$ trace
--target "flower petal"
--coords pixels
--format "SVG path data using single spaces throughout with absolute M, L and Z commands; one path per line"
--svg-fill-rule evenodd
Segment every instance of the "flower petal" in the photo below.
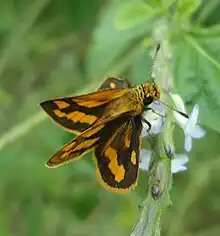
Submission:
M 162 117 L 161 119 L 157 119 L 159 120 L 153 122 L 152 126 L 151 131 L 153 134 L 158 134 L 160 131 L 162 127 L 163 121 Z
M 158 134 L 160 132 L 162 125 L 163 124 L 162 119 L 156 119 L 158 120 L 149 121 L 151 124 L 151 128 L 149 132 L 148 131 L 149 127 L 144 121 L 142 123 L 143 127 L 141 135 L 143 136 L 141 137 L 146 137 L 150 134 L 148 133 L 151 132 L 149 133 Z
M 186 113 L 186 111 L 183 99 L 177 94 L 170 94 L 173 101 L 174 101 L 175 107 L 178 111 L 185 113 Z M 179 126 L 184 130 L 186 124 L 188 120 L 187 118 L 175 111 L 173 111 L 173 114 L 176 121 Z
M 144 149 L 141 149 L 140 152 L 140 157 L 139 168 L 145 171 L 148 171 L 149 169 L 150 160 L 151 160 L 152 151 Z
M 187 122 L 185 126 L 184 132 L 188 134 L 190 133 L 196 124 L 198 119 L 199 108 L 198 104 L 196 104 L 193 109 L 192 113 L 191 113 Z
M 193 108 L 193 110 L 190 115 L 190 119 L 192 123 L 192 124 L 196 125 L 196 124 L 198 120 L 199 106 L 198 104 L 195 104 Z
M 172 173 L 176 173 L 178 172 L 187 170 L 187 167 L 183 166 L 188 162 L 189 159 L 187 155 L 183 154 L 176 154 L 174 159 L 171 162 L 171 169 Z
M 165 109 L 164 104 L 163 104 L 159 101 L 154 101 L 150 106 L 151 108 L 159 113 L 163 113 L 164 115 Z
M 183 99 L 177 94 L 170 94 L 173 101 L 175 103 L 176 109 L 184 113 L 186 113 L 186 111 Z M 175 113 L 179 114 L 178 113 L 174 111 L 174 113 Z
M 192 147 L 192 140 L 191 136 L 185 134 L 185 139 L 184 148 L 187 152 L 191 151 Z
M 171 165 L 171 172 L 175 174 L 176 173 L 187 170 L 187 167 L 184 166 L 179 163 L 178 164 L 178 160 L 172 160 Z
M 171 162 L 171 169 L 172 173 L 176 173 L 182 171 L 184 171 L 188 168 L 184 166 L 188 161 L 189 159 L 187 155 L 183 154 L 176 154 L 174 158 Z M 148 171 L 149 169 L 150 162 L 152 153 L 152 151 L 145 149 L 141 149 L 140 152 L 140 157 L 139 168 L 144 171 Z
M 182 115 L 174 111 L 174 113 L 173 111 L 174 117 L 177 123 L 180 127 L 180 128 L 184 130 L 187 123 L 188 119 Z
M 205 130 L 198 125 L 195 125 L 190 133 L 190 135 L 192 138 L 199 139 L 205 136 L 206 132 Z
M 150 122 L 151 126 L 151 130 L 149 132 L 154 134 L 158 134 L 160 132 L 163 122 L 163 117 L 155 113 L 150 110 L 146 111 L 142 114 L 142 115 L 146 120 Z M 148 136 L 148 131 L 149 127 L 143 120 L 142 123 L 143 127 L 141 136 L 144 137 Z M 157 112 L 159 112 L 156 109 L 154 110 Z

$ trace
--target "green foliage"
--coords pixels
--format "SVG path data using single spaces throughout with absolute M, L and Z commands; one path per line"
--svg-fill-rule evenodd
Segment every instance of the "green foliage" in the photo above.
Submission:
M 139 1 L 127 1 L 123 3 L 125 4 L 121 4 L 119 7 L 117 11 L 116 22 L 116 27 L 119 29 L 123 29 L 121 30 L 128 28 L 133 27 L 141 23 L 147 21 L 149 20 L 155 15 L 156 11 L 155 9 L 153 10 L 151 6 L 146 3 Z
M 155 39 L 156 22 L 165 19 L 169 27 L 169 41 L 172 51 L 172 69 L 174 81 L 174 91 L 180 94 L 188 104 L 189 111 L 196 102 L 200 105 L 200 121 L 207 131 L 206 138 L 194 142 L 191 154 L 188 171 L 175 176 L 171 196 L 174 205 L 168 209 L 162 222 L 162 234 L 171 236 L 180 235 L 218 235 L 220 214 L 219 199 L 220 195 L 219 178 L 220 127 L 219 123 L 220 111 L 220 48 L 219 1 L 215 0 L 147 1 L 135 0 L 123 1 L 115 0 L 101 1 L 97 0 L 71 1 L 29 0 L 15 1 L 0 1 L 0 49 L 0 103 L 1 107 L 0 126 L 0 235 L 8 236 L 13 235 L 49 235 L 128 235 L 138 216 L 138 205 L 147 193 L 147 173 L 141 173 L 139 184 L 136 190 L 126 195 L 115 195 L 104 190 L 98 183 L 90 154 L 86 155 L 82 160 L 58 169 L 47 169 L 44 165 L 46 159 L 73 136 L 58 127 L 41 112 L 38 104 L 45 99 L 91 91 L 95 89 L 106 76 L 116 76 L 127 77 L 135 85 L 146 81 L 151 60 L 150 53 L 155 44 L 159 39 Z M 183 134 L 176 128 L 175 133 L 175 143 L 177 152 L 183 152 Z
M 174 60 L 174 72 L 176 84 L 178 91 L 189 101 L 193 100 L 194 103 L 200 104 L 201 112 L 201 123 L 219 132 L 220 132 L 219 120 L 220 110 L 220 103 L 218 91 L 217 89 L 220 85 L 218 78 L 220 71 L 220 62 L 219 64 L 220 54 L 218 53 L 220 34 L 219 27 L 216 27 L 208 30 L 197 30 L 191 33 L 191 32 L 184 35 L 184 39 L 177 44 L 175 52 L 176 57 Z M 182 71 L 184 68 L 188 68 L 188 70 Z M 212 115 L 210 118 L 210 113 Z

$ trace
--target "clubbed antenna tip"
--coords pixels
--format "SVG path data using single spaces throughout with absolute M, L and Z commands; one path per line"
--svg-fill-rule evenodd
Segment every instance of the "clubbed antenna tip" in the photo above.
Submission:
M 160 43 L 157 44 L 156 52 L 158 52 L 160 48 Z

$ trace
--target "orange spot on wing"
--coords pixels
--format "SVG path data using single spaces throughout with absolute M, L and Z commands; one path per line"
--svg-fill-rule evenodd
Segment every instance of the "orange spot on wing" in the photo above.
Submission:
M 55 110 L 54 111 L 55 115 L 61 118 L 66 118 L 73 121 L 75 123 L 79 122 L 82 123 L 93 124 L 97 119 L 97 117 L 92 115 L 88 115 L 82 112 L 76 111 L 69 113 L 68 114 L 61 111 L 57 109 Z
M 96 174 L 98 178 L 99 183 L 107 190 L 113 192 L 113 193 L 124 194 L 125 194 L 132 190 L 131 189 L 135 188 L 136 184 L 137 184 L 136 182 L 130 186 L 126 188 L 115 187 L 111 186 L 105 181 L 104 180 L 101 174 L 100 170 L 98 166 L 97 158 L 94 155 L 93 157 L 93 161 L 95 162 L 96 166 Z
M 110 88 L 113 89 L 115 89 L 116 88 L 116 84 L 112 82 L 110 84 Z
M 74 123 L 79 122 L 80 122 L 80 121 L 86 114 L 82 112 L 75 111 L 73 112 L 72 112 L 66 115 L 66 118 L 72 120 Z
M 130 143 L 131 141 L 129 135 L 125 135 L 125 140 L 124 138 L 125 144 L 125 145 L 128 149 L 130 147 Z
M 84 106 L 88 108 L 96 107 L 102 105 L 106 103 L 108 101 L 98 101 L 94 100 L 90 101 L 86 100 L 79 100 L 75 99 L 72 101 L 76 102 L 79 106 Z
M 72 148 L 75 144 L 75 142 L 73 142 L 68 144 L 62 148 L 62 151 L 67 152 L 71 149 L 72 149 Z
M 117 161 L 117 154 L 116 150 L 111 147 L 108 147 L 105 152 L 105 156 L 109 158 L 109 160 L 116 159 Z
M 54 101 L 54 102 L 58 107 L 59 109 L 63 109 L 69 107 L 70 104 L 64 101 Z
M 61 110 L 55 109 L 57 110 L 54 110 L 55 115 L 61 118 L 66 116 L 66 113 L 59 111 Z
M 108 157 L 108 158 L 110 161 L 108 165 L 109 168 L 114 175 L 116 175 L 118 166 L 117 158 L 117 154 L 116 150 L 110 147 L 105 151 L 105 156 Z
M 133 165 L 136 165 L 137 160 L 136 157 L 136 153 L 133 149 L 131 157 L 131 161 Z
M 88 131 L 85 131 L 82 135 L 82 137 L 86 137 L 87 138 L 95 134 L 99 131 L 104 128 L 105 125 L 102 125 L 98 126 Z
M 118 168 L 115 178 L 115 179 L 117 182 L 121 182 L 124 178 L 125 174 L 125 170 L 123 166 L 124 165 L 120 165 Z
M 99 137 L 96 138 L 84 141 L 77 145 L 74 149 L 74 151 L 77 150 L 81 150 L 82 149 L 91 147 L 99 138 Z
M 97 117 L 92 115 L 85 115 L 84 117 L 80 119 L 80 123 L 85 123 L 90 124 L 94 123 L 97 119 Z
M 111 171 L 112 173 L 115 177 L 115 181 L 120 182 L 124 179 L 125 175 L 125 170 L 123 165 L 119 165 L 118 162 L 117 158 L 117 154 L 116 150 L 110 147 L 108 147 L 105 152 L 105 156 L 108 157 L 108 158 L 110 161 L 108 165 L 108 167 Z

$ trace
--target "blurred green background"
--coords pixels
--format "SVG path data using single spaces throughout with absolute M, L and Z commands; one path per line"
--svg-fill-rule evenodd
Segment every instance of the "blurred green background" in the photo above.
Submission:
M 0 236 L 7 236 L 50 236 L 59 236 L 128 235 L 139 214 L 138 205 L 147 195 L 147 173 L 140 173 L 138 188 L 126 195 L 118 195 L 105 191 L 98 183 L 90 153 L 81 160 L 57 169 L 47 169 L 44 164 L 47 159 L 73 136 L 57 126 L 40 110 L 39 102 L 56 97 L 93 91 L 106 76 L 114 76 L 127 77 L 135 85 L 146 81 L 148 70 L 151 63 L 150 51 L 155 44 L 155 39 L 152 35 L 155 30 L 155 22 L 165 17 L 169 23 L 169 41 L 173 54 L 171 61 L 174 80 L 174 90 L 182 95 L 190 111 L 195 102 L 200 105 L 200 122 L 207 131 L 205 138 L 194 142 L 192 151 L 189 155 L 188 171 L 175 175 L 171 196 L 173 204 L 165 213 L 162 223 L 162 235 L 176 236 L 207 235 L 220 235 L 220 144 L 220 92 L 220 15 L 220 0 L 183 0 L 175 1 L 167 0 L 131 1 L 113 0 L 52 0 L 0 0 L 0 177 Z M 177 128 L 175 132 L 176 151 L 183 154 L 183 132 Z

